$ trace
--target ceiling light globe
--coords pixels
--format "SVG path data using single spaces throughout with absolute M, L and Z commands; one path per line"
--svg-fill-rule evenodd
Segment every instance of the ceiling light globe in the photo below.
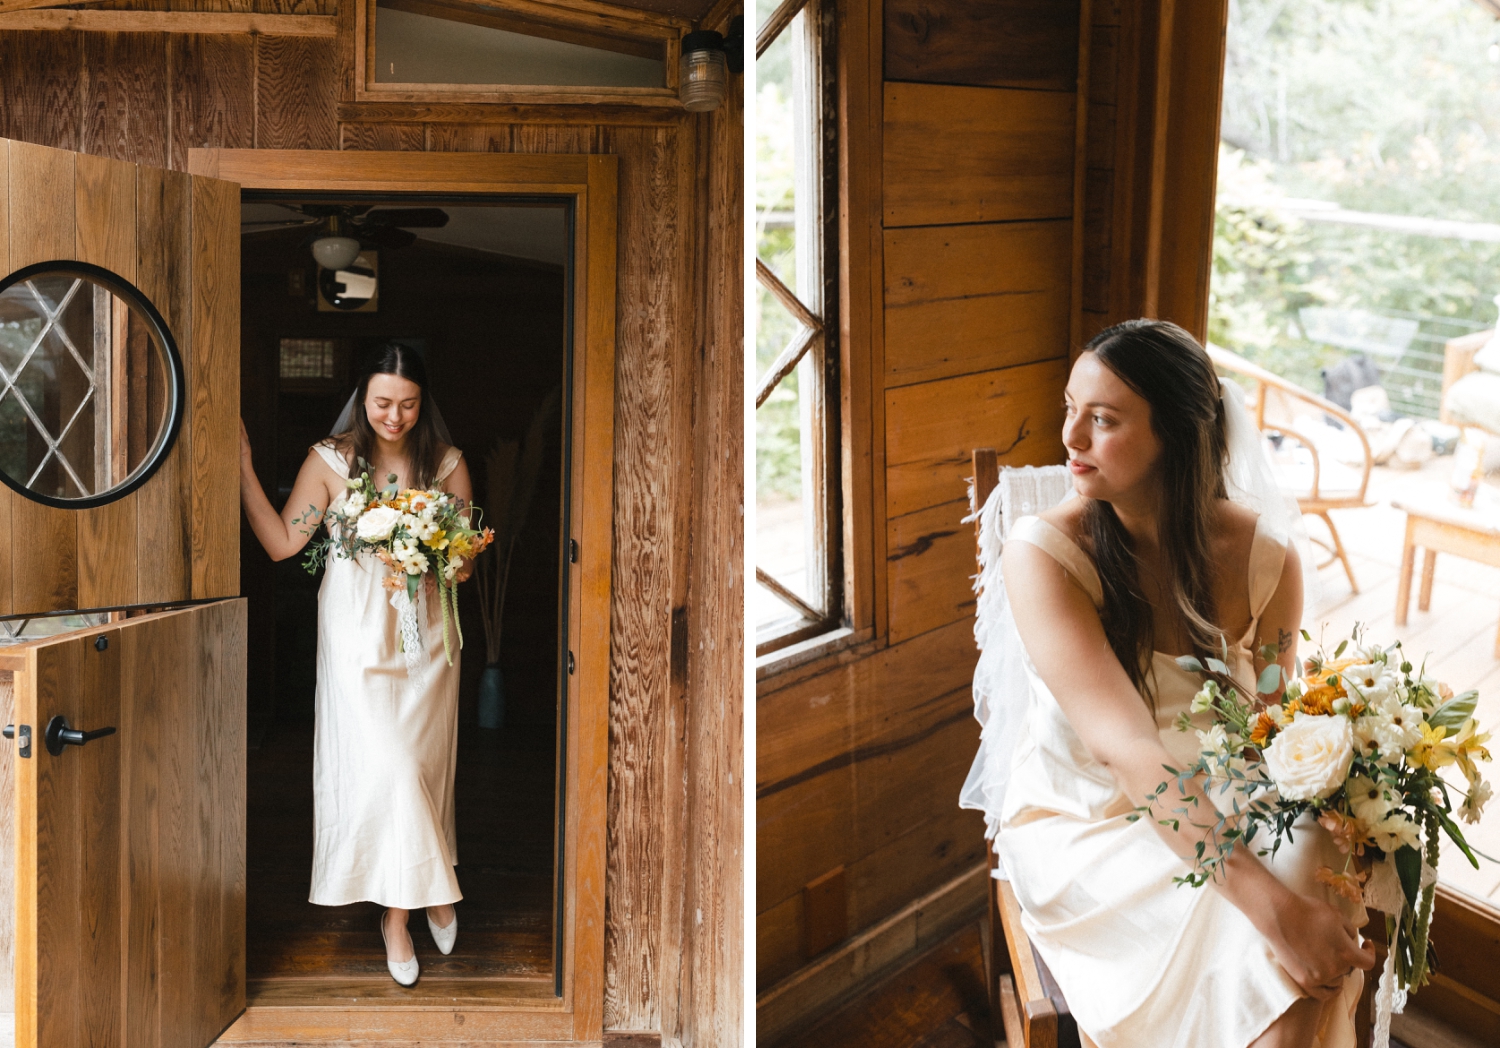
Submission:
M 313 256 L 319 265 L 326 269 L 335 270 L 344 268 L 352 264 L 359 254 L 360 244 L 357 239 L 340 236 L 327 236 L 315 240 L 311 246 Z

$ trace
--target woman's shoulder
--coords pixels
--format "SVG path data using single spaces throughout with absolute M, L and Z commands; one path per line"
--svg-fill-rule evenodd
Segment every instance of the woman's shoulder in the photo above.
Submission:
M 318 460 L 336 472 L 342 471 L 346 475 L 352 464 L 351 457 L 352 452 L 338 436 L 330 436 L 311 445 L 309 449 L 309 458 Z
M 1037 518 L 1053 527 L 1076 545 L 1083 547 L 1085 535 L 1083 518 L 1084 514 L 1085 500 L 1081 498 L 1069 498 L 1037 516 Z
M 1257 535 L 1261 528 L 1261 516 L 1250 508 L 1228 499 L 1219 499 L 1216 516 L 1213 522 L 1212 540 L 1217 556 L 1238 561 L 1248 560 Z
M 463 457 L 462 450 L 455 446 L 439 444 L 438 465 L 434 475 L 434 482 L 445 480 L 456 468 Z

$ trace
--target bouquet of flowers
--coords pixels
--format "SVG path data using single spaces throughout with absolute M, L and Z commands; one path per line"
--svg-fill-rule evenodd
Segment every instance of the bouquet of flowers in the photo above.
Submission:
M 1273 854 L 1292 834 L 1295 820 L 1308 813 L 1327 829 L 1345 859 L 1342 868 L 1319 867 L 1316 877 L 1349 899 L 1385 911 L 1389 949 L 1380 1003 L 1387 1025 L 1393 997 L 1424 985 L 1429 971 L 1428 933 L 1433 903 L 1440 832 L 1445 833 L 1477 868 L 1479 862 L 1454 819 L 1453 786 L 1438 773 L 1452 765 L 1462 772 L 1465 785 L 1456 813 L 1464 822 L 1476 823 L 1493 792 L 1474 762 L 1491 758 L 1473 715 L 1478 692 L 1456 694 L 1406 659 L 1399 643 L 1386 647 L 1368 643 L 1359 628 L 1328 657 L 1322 650 L 1306 661 L 1304 676 L 1289 682 L 1278 701 L 1271 697 L 1283 683 L 1274 645 L 1260 652 L 1268 665 L 1256 684 L 1257 696 L 1245 697 L 1223 660 L 1181 657 L 1177 664 L 1205 676 L 1205 683 L 1176 725 L 1182 732 L 1195 728 L 1194 714 L 1210 714 L 1210 727 L 1198 728 L 1200 759 L 1184 769 L 1166 768 L 1181 788 L 1186 780 L 1199 776 L 1210 799 L 1218 793 L 1208 839 L 1199 843 L 1193 871 L 1177 882 L 1200 887 L 1218 872 L 1236 845 L 1265 841 L 1258 854 Z M 1169 783 L 1163 782 L 1132 819 L 1151 813 Z
M 327 536 L 309 546 L 304 566 L 311 574 L 324 564 L 330 552 L 351 559 L 368 549 L 393 572 L 381 583 L 396 596 L 405 596 L 404 605 L 398 605 L 402 648 L 411 669 L 421 648 L 416 607 L 423 575 L 432 577 L 436 584 L 441 608 L 445 657 L 451 666 L 450 616 L 460 649 L 463 641 L 458 615 L 456 591 L 458 573 L 493 541 L 492 529 L 472 526 L 470 516 L 479 512 L 476 507 L 464 507 L 453 495 L 434 489 L 395 489 L 396 475 L 387 475 L 388 486 L 378 490 L 370 475 L 370 463 L 359 459 L 360 476 L 347 480 L 349 491 L 344 500 L 329 509 L 327 517 L 336 525 Z M 315 509 L 308 514 L 294 522 L 315 517 Z

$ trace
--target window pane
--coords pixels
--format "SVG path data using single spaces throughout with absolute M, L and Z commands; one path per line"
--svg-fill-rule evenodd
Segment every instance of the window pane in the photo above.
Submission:
M 665 79 L 661 44 L 527 22 L 503 12 L 456 8 L 440 16 L 404 10 L 402 0 L 380 0 L 376 17 L 374 74 L 376 83 L 519 85 L 597 87 L 664 87 Z M 422 3 L 423 11 L 433 10 L 434 4 Z
M 818 151 L 809 117 L 811 76 L 806 13 L 801 13 L 783 31 L 757 62 L 756 206 L 758 256 L 815 315 L 822 309 L 818 293 L 821 280 L 816 240 L 816 196 Z M 819 474 L 811 457 L 827 453 L 810 429 L 811 401 L 804 395 L 813 374 L 815 350 L 770 395 L 757 412 L 757 566 L 816 609 L 822 604 L 825 580 L 812 577 L 810 566 L 822 560 L 814 556 L 824 538 L 815 531 L 813 478 Z M 773 294 L 760 287 L 757 296 L 757 379 L 765 375 L 778 356 L 807 331 Z M 801 618 L 797 611 L 763 587 L 757 586 L 753 620 L 758 629 L 780 620 Z M 758 0 L 757 21 L 763 24 L 777 5 L 769 0 Z

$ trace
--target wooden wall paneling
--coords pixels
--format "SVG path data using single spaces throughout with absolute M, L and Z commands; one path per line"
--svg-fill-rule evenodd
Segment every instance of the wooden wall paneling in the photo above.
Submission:
M 609 881 L 617 889 L 606 932 L 605 1027 L 613 1029 L 656 1029 L 659 1022 L 659 940 L 664 831 L 653 816 L 662 806 L 661 762 L 670 679 L 672 499 L 677 471 L 659 444 L 671 431 L 673 341 L 680 302 L 675 280 L 680 250 L 675 131 L 663 128 L 610 128 L 604 134 L 604 151 L 620 155 L 619 288 L 615 401 L 617 462 L 634 464 L 614 472 L 614 593 L 631 593 L 635 600 L 615 603 L 612 623 L 610 732 Z
M 81 152 L 164 168 L 168 165 L 169 108 L 162 100 L 168 90 L 167 36 L 134 32 L 80 33 L 83 47 Z
M 76 258 L 105 268 L 135 284 L 137 259 L 136 166 L 122 161 L 81 154 L 75 160 Z M 79 607 L 102 607 L 136 603 L 138 590 L 136 549 L 137 501 L 133 495 L 102 506 L 78 511 L 79 575 L 78 593 Z M 95 397 L 109 395 L 101 389 Z
M 996 447 L 1001 465 L 1046 464 L 1063 460 L 1061 390 L 1066 382 L 1066 358 L 893 389 L 886 394 L 887 410 L 888 480 L 887 513 L 892 518 L 964 497 L 973 447 Z
M 1108 169 L 1090 168 L 1085 174 L 1082 257 L 1084 262 L 1081 289 L 1083 310 L 1107 314 L 1111 305 L 1113 226 L 1111 219 L 1114 190 L 1114 172 Z
M 9 138 L 74 150 L 80 146 L 80 87 L 82 67 L 82 37 L 78 34 L 17 31 L 0 31 L 0 90 L 3 94 L 3 104 L 0 108 L 0 133 Z
M 703 307 L 690 312 L 708 321 L 702 342 L 688 341 L 678 360 L 691 362 L 700 343 L 703 348 L 692 384 L 692 402 L 679 402 L 679 429 L 693 448 L 693 461 L 706 465 L 693 471 L 690 529 L 677 532 L 679 548 L 692 543 L 688 587 L 688 690 L 681 707 L 689 715 L 687 757 L 689 792 L 684 808 L 663 813 L 674 825 L 689 827 L 686 870 L 690 878 L 689 907 L 671 916 L 681 938 L 690 938 L 690 1022 L 678 1021 L 679 1038 L 697 1044 L 743 1044 L 744 918 L 744 596 L 745 592 L 744 499 L 744 166 L 743 79 L 735 77 L 723 107 L 698 118 L 697 162 L 709 169 L 693 213 L 700 225 L 692 241 L 702 246 L 703 264 L 684 267 L 703 273 Z M 683 180 L 689 183 L 695 151 L 682 148 Z M 662 953 L 672 949 L 672 939 L 663 931 Z
M 756 935 L 754 959 L 755 969 L 754 975 L 757 991 L 763 991 L 794 972 L 807 960 L 802 951 L 803 893 L 799 892 L 768 909 L 762 910 L 756 914 Z
M 239 187 L 233 183 L 193 176 L 191 192 L 192 277 L 192 309 L 195 340 L 189 383 L 194 401 L 191 441 L 192 509 L 192 597 L 236 596 L 239 588 L 239 318 L 240 300 Z
M 590 125 L 548 125 L 522 124 L 512 128 L 512 151 L 522 153 L 589 153 L 600 152 L 600 128 Z M 679 170 L 674 174 L 673 181 L 681 185 L 683 172 Z M 685 139 L 686 135 L 678 134 L 678 139 Z
M 168 167 L 178 170 L 187 169 L 189 148 L 249 148 L 255 141 L 255 38 L 248 35 L 198 35 L 172 34 L 168 40 L 171 75 L 171 135 Z
M 9 614 L 13 609 L 13 593 L 15 577 L 11 543 L 13 502 L 21 497 L 13 493 L 8 485 L 0 484 L 0 614 Z M 9 263 L 10 251 L 9 170 L 9 141 L 0 137 L 0 272 L 10 273 L 12 269 Z M 0 985 L 5 982 L 0 976 Z
M 185 599 L 192 594 L 191 459 L 194 401 L 192 391 L 193 361 L 191 179 L 189 175 L 144 165 L 137 168 L 137 287 L 157 307 L 179 347 L 188 384 L 183 421 L 175 444 L 154 475 L 133 495 L 137 508 L 138 597 L 141 602 Z
M 339 133 L 333 111 L 337 93 L 336 39 L 328 37 L 281 36 L 255 36 L 255 147 L 263 148 L 338 149 Z
M 514 126 L 507 124 L 445 124 L 426 125 L 428 148 L 435 152 L 512 152 Z M 345 124 L 341 127 L 345 132 L 356 131 L 367 126 L 362 124 Z M 345 149 L 366 147 L 348 145 L 346 139 Z M 393 146 L 392 148 L 408 148 L 405 146 Z M 414 125 L 420 130 L 423 125 Z M 367 125 L 375 128 L 381 125 Z
M 764 911 L 801 892 L 805 884 L 837 866 L 849 864 L 856 856 L 853 828 L 857 807 L 852 762 L 847 757 L 823 772 L 757 791 L 757 840 L 775 843 L 757 845 L 762 858 L 755 871 L 757 909 Z
M 884 211 L 886 227 L 1067 217 L 1072 215 L 1075 93 L 887 82 L 884 91 Z
M 1035 222 L 905 228 L 885 231 L 885 269 L 886 385 L 890 387 L 1063 356 L 1068 342 L 1073 233 L 1071 220 Z
M 1080 0 L 1005 0 L 977 5 L 969 0 L 889 0 L 884 5 L 885 76 L 887 80 L 1068 90 L 1075 85 Z
M 11 142 L 9 166 L 10 264 L 11 271 L 39 262 L 71 258 L 75 252 L 74 154 L 24 142 Z M 10 542 L 12 546 L 12 564 L 15 569 L 13 604 L 16 611 L 41 611 L 79 607 L 77 524 L 77 511 L 49 507 L 23 497 L 12 498 Z
M 976 605 L 969 579 L 973 572 L 973 535 L 961 521 L 969 512 L 967 500 L 946 503 L 891 519 L 887 524 L 890 615 L 889 636 L 894 644 L 955 620 L 972 617 Z
M 345 150 L 389 150 L 422 151 L 425 146 L 425 129 L 423 124 L 386 124 L 344 123 L 339 126 L 339 148 Z
M 876 525 L 882 499 L 876 417 L 884 404 L 874 391 L 884 385 L 881 240 L 880 137 L 882 86 L 880 48 L 870 46 L 871 35 L 880 36 L 879 21 L 871 4 L 846 4 L 842 12 L 841 43 L 836 55 L 838 168 L 843 192 L 838 202 L 840 272 L 837 345 L 842 388 L 840 407 L 844 525 L 845 608 L 856 635 L 877 631 L 877 612 L 883 623 L 884 600 L 875 593 L 883 584 L 883 573 L 875 571 L 875 548 L 883 543 L 883 528 Z
M 847 870 L 850 928 L 866 928 L 974 866 L 985 866 L 987 845 L 982 812 L 960 809 L 950 796 L 949 803 L 888 842 L 856 860 Z M 966 760 L 957 781 L 960 787 L 969 767 Z M 951 768 L 944 781 L 952 784 Z

